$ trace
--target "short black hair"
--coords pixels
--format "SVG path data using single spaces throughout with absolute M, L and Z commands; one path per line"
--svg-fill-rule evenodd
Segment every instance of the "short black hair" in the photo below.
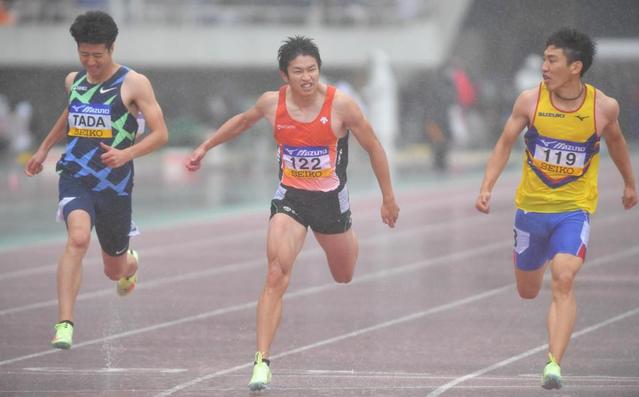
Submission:
M 294 37 L 289 37 L 285 40 L 283 45 L 279 48 L 278 53 L 279 70 L 286 74 L 289 63 L 295 58 L 300 55 L 312 56 L 316 61 L 319 69 L 321 69 L 321 60 L 318 48 L 311 38 L 299 35 L 292 36 Z
M 546 43 L 546 48 L 552 45 L 563 50 L 569 64 L 570 64 L 576 61 L 581 61 L 583 65 L 580 75 L 583 76 L 592 64 L 594 56 L 596 52 L 596 48 L 595 44 L 590 37 L 583 33 L 571 28 L 562 28 L 550 36 Z
M 70 28 L 70 32 L 78 45 L 82 43 L 95 44 L 104 44 L 110 50 L 118 34 L 118 28 L 112 17 L 108 14 L 102 11 L 89 11 L 85 13 L 77 16 Z

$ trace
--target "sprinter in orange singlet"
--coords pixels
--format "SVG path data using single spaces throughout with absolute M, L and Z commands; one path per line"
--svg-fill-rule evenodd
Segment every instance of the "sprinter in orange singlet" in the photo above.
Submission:
M 542 69 L 543 79 L 539 86 L 522 92 L 517 99 L 510 116 L 487 164 L 485 174 L 475 206 L 480 212 L 489 213 L 491 192 L 509 157 L 512 147 L 520 133 L 525 129 L 525 149 L 523 161 L 523 175 L 514 200 L 517 208 L 514 227 L 514 244 L 515 276 L 519 295 L 525 299 L 534 299 L 540 290 L 546 268 L 550 263 L 552 299 L 547 319 L 549 343 L 548 361 L 542 373 L 542 386 L 547 389 L 561 389 L 560 363 L 572 334 L 576 316 L 576 304 L 573 287 L 575 277 L 585 260 L 590 228 L 590 215 L 595 212 L 598 198 L 597 187 L 600 137 L 605 138 L 610 155 L 625 182 L 621 200 L 625 209 L 630 209 L 637 204 L 636 186 L 627 147 L 618 122 L 619 106 L 616 100 L 582 81 L 582 77 L 591 65 L 595 51 L 594 43 L 584 34 L 571 29 L 562 29 L 549 37 L 546 44 Z
M 349 134 L 351 131 L 359 143 L 368 154 L 382 194 L 381 214 L 382 222 L 393 228 L 399 213 L 391 183 L 389 168 L 385 153 L 371 126 L 354 100 L 344 93 L 319 81 L 321 62 L 318 48 L 309 37 L 289 37 L 279 49 L 278 55 L 280 75 L 286 84 L 276 91 L 265 92 L 250 109 L 229 119 L 211 136 L 195 149 L 187 160 L 186 166 L 189 171 L 197 171 L 207 151 L 218 145 L 237 137 L 264 117 L 271 125 L 278 148 L 278 159 L 280 167 L 280 183 L 271 202 L 271 214 L 267 238 L 268 274 L 257 306 L 257 350 L 249 388 L 254 391 L 265 389 L 271 381 L 269 354 L 272 342 L 281 319 L 283 296 L 288 286 L 293 265 L 304 243 L 309 226 L 325 253 L 332 276 L 337 283 L 347 283 L 352 279 L 358 254 L 358 243 L 351 226 L 351 217 L 346 179 Z

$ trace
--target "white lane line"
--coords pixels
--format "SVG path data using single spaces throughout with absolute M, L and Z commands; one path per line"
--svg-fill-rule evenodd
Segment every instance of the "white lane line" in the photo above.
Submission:
M 218 244 L 222 245 L 242 239 L 248 239 L 253 240 L 261 237 L 265 238 L 266 230 L 240 232 L 218 236 L 212 238 L 208 236 L 203 238 L 169 243 L 159 246 L 141 247 L 142 255 L 147 256 L 161 255 L 179 250 L 192 250 L 202 246 L 210 247 Z M 406 207 L 402 207 L 400 217 L 404 218 L 408 217 L 411 213 L 427 208 L 440 206 L 443 204 L 458 204 L 463 203 L 468 204 L 469 210 L 472 206 L 472 202 L 471 197 L 474 197 L 475 193 L 470 194 L 466 192 L 465 194 L 439 200 L 429 200 Z M 20 270 L 5 272 L 0 272 L 0 281 L 10 280 L 23 277 L 28 277 L 41 274 L 51 274 L 56 272 L 58 265 L 54 263 Z M 375 221 L 379 216 L 378 211 L 367 211 L 354 217 L 355 222 L 366 221 Z M 87 257 L 84 262 L 84 266 L 91 266 L 103 263 L 100 255 Z M 494 201 L 493 206 L 498 205 L 497 203 L 509 202 L 510 198 L 503 197 L 498 201 Z M 601 201 L 606 196 L 613 196 L 612 193 L 600 194 Z M 487 221 L 495 221 L 496 212 L 491 215 Z M 511 217 L 515 210 L 509 209 Z M 467 218 L 453 220 L 456 221 L 463 221 Z M 504 209 L 498 213 L 505 213 Z M 473 214 L 477 216 L 480 214 Z M 26 249 L 22 247 L 19 249 Z
M 517 361 L 548 349 L 548 344 L 544 344 L 531 349 L 491 365 L 478 370 L 472 373 L 465 375 L 443 385 L 426 395 L 426 397 L 437 397 L 460 384 L 466 381 L 485 374 L 499 368 L 504 367 Z M 627 311 L 619 315 L 600 322 L 576 332 L 571 336 L 571 340 L 627 318 L 635 315 L 639 313 L 639 306 L 637 308 Z
M 502 210 L 493 214 L 489 217 L 483 216 L 479 214 L 465 218 L 458 219 L 453 222 L 446 222 L 426 225 L 409 229 L 399 230 L 394 230 L 388 233 L 384 232 L 359 240 L 360 246 L 373 245 L 383 242 L 389 242 L 395 239 L 401 239 L 414 236 L 415 234 L 422 233 L 438 232 L 449 229 L 456 229 L 477 224 L 490 223 L 505 217 L 512 217 L 512 210 Z M 177 282 L 195 280 L 205 277 L 216 276 L 223 274 L 239 272 L 259 267 L 264 265 L 264 257 L 256 258 L 212 268 L 207 270 L 190 272 L 178 275 L 163 277 L 141 283 L 136 287 L 138 291 L 160 287 Z M 49 307 L 54 307 L 58 304 L 57 299 L 47 300 L 0 310 L 0 316 Z M 110 287 L 101 290 L 79 294 L 76 299 L 77 302 L 113 295 L 113 291 Z M 608 216 L 597 220 L 597 224 L 606 224 L 615 223 L 628 219 L 627 213 Z M 318 247 L 304 250 L 299 254 L 298 260 L 319 255 L 323 255 L 323 251 Z M 159 254 L 166 251 L 171 252 L 175 248 L 165 246 L 145 250 L 146 255 Z M 190 243 L 186 242 L 180 246 L 185 248 Z M 256 232 L 250 232 L 246 235 Z
M 492 296 L 507 290 L 512 290 L 513 285 L 509 284 L 504 286 L 493 289 L 468 297 L 422 311 L 414 313 L 368 327 L 326 339 L 294 349 L 289 350 L 273 356 L 272 359 L 277 359 L 303 352 L 375 331 L 390 327 L 403 323 L 448 310 Z M 155 397 L 165 397 L 204 381 L 237 371 L 241 369 L 250 368 L 253 364 L 251 361 L 237 366 L 196 378 L 155 395 Z
M 434 232 L 440 232 L 444 230 L 470 226 L 476 224 L 490 223 L 499 218 L 474 215 L 454 222 L 446 221 L 439 223 L 433 223 L 408 229 L 387 231 L 359 239 L 360 246 L 375 245 L 381 242 L 385 242 L 412 237 L 418 234 Z M 137 291 L 154 288 L 182 281 L 197 280 L 206 277 L 238 272 L 255 268 L 265 265 L 265 259 L 261 254 L 259 257 L 229 264 L 201 271 L 197 271 L 164 277 L 142 283 L 135 287 Z M 47 300 L 0 310 L 0 316 L 41 308 L 57 306 L 57 299 Z M 113 295 L 113 288 L 106 288 L 101 290 L 79 294 L 76 299 L 77 302 L 95 298 Z M 323 254 L 323 249 L 316 247 L 311 249 L 303 250 L 298 257 L 297 261 Z M 167 247 L 148 250 L 144 251 L 146 255 L 155 254 L 159 251 L 171 251 Z M 512 211 L 500 211 L 500 217 L 507 215 L 512 218 Z M 188 244 L 182 244 L 182 248 Z
M 432 314 L 451 309 L 492 296 L 507 290 L 511 290 L 516 287 L 515 282 L 510 284 L 483 292 L 463 299 L 422 311 L 407 315 L 402 317 L 331 338 L 320 341 L 294 349 L 272 356 L 275 359 L 291 355 L 354 337 L 373 331 L 410 321 Z M 204 381 L 241 370 L 252 366 L 252 362 L 242 364 L 215 372 L 192 380 L 181 384 L 156 395 L 153 397 L 165 397 Z M 623 258 L 636 256 L 639 252 L 639 246 L 635 248 L 600 257 L 590 262 L 590 267 L 596 266 Z M 597 328 L 608 324 L 611 320 L 599 324 Z M 467 256 L 468 251 L 458 253 Z M 547 345 L 540 347 L 540 351 L 547 347 Z M 538 350 L 536 350 L 528 355 L 535 354 Z M 497 247 L 504 244 L 493 244 Z M 572 336 L 575 337 L 581 333 L 577 333 Z M 388 273 L 395 273 L 392 269 Z M 596 327 L 594 326 L 587 329 Z
M 147 373 L 160 373 L 169 374 L 186 372 L 188 370 L 184 368 L 93 368 L 79 369 L 64 367 L 27 367 L 22 370 L 38 375 L 44 373 L 82 374 L 122 373 L 134 374 Z
M 243 239 L 247 239 L 252 240 L 266 235 L 266 230 L 260 231 L 253 230 L 251 231 L 213 237 L 208 236 L 197 239 L 169 243 L 154 247 L 142 248 L 143 255 L 158 256 L 170 252 L 174 252 L 182 250 L 191 250 L 201 246 L 213 246 L 217 244 L 222 245 Z M 57 264 L 50 264 L 32 268 L 2 273 L 0 273 L 0 281 L 9 280 L 21 277 L 26 277 L 40 274 L 51 273 L 55 273 L 57 269 Z M 84 266 L 92 266 L 102 263 L 102 258 L 99 256 L 91 256 L 84 259 Z
M 350 283 L 355 284 L 366 281 L 386 277 L 391 274 L 397 274 L 436 265 L 440 263 L 449 264 L 453 261 L 475 256 L 481 253 L 487 253 L 497 249 L 501 249 L 511 245 L 510 241 L 494 243 L 494 244 L 426 260 L 374 273 L 359 276 Z M 230 306 L 168 322 L 161 323 L 151 326 L 141 328 L 88 341 L 74 345 L 74 349 L 124 337 L 131 336 L 189 322 L 196 321 L 241 310 L 256 308 L 256 301 L 246 303 Z M 334 288 L 338 285 L 332 282 L 322 285 L 303 289 L 286 294 L 283 299 L 288 299 L 320 292 Z M 53 349 L 0 361 L 0 366 L 59 352 Z M 608 257 L 617 259 L 627 256 L 627 251 L 622 251 L 610 256 L 599 258 L 599 262 Z M 639 251 L 639 246 L 630 251 L 632 255 Z M 590 262 L 590 267 L 597 263 L 597 259 Z M 613 220 L 617 216 L 612 216 L 604 219 Z M 488 217 L 481 217 L 478 219 L 485 219 Z
M 482 375 L 493 370 L 510 364 L 524 358 L 542 351 L 548 348 L 548 344 L 544 344 L 515 356 L 479 370 L 470 374 L 465 375 L 454 380 L 440 387 L 427 395 L 427 397 L 433 397 L 438 396 L 455 386 L 465 381 Z M 598 266 L 608 262 L 612 262 L 629 257 L 635 256 L 639 254 L 639 246 L 634 248 L 597 258 L 586 263 L 584 270 Z M 604 326 L 623 319 L 632 315 L 637 314 L 638 308 L 618 316 L 586 328 L 578 332 L 573 333 L 571 340 L 586 333 L 591 332 Z
M 401 193 L 402 196 L 408 196 L 407 200 L 412 202 L 408 205 L 403 205 L 401 208 L 403 217 L 408 213 L 430 208 L 441 206 L 439 205 L 467 203 L 470 209 L 473 204 L 473 200 L 476 195 L 475 191 L 465 191 L 459 192 L 459 186 L 451 186 L 452 197 L 444 195 L 436 191 L 425 189 L 421 189 L 416 191 L 410 190 Z M 231 215 L 219 217 L 215 216 L 211 219 L 200 219 L 184 221 L 177 224 L 178 227 L 186 227 L 196 225 L 212 225 L 232 219 L 240 219 L 253 217 L 266 211 L 261 210 L 250 210 L 246 213 L 238 213 Z M 0 255 L 8 252 L 26 250 L 36 247 L 49 245 L 53 246 L 63 244 L 66 239 L 63 237 L 54 241 L 35 241 L 26 246 L 22 244 L 15 246 L 0 246 Z M 379 214 L 377 206 L 374 210 L 357 213 L 354 217 L 354 221 L 371 220 L 379 220 Z M 352 207 L 365 206 L 367 201 L 373 198 L 378 197 L 378 193 L 361 195 L 352 201 Z M 412 197 L 421 193 L 426 197 L 429 195 L 438 195 L 438 199 L 430 200 L 415 201 Z M 155 231 L 165 229 L 173 234 L 175 226 L 158 226 L 149 230 Z M 500 197 L 497 202 L 501 202 L 512 201 L 510 197 Z M 207 242 L 212 243 L 210 237 Z M 267 233 L 264 229 L 263 234 Z
M 399 274 L 438 265 L 448 265 L 458 260 L 473 258 L 484 253 L 489 253 L 510 246 L 511 242 L 500 242 L 450 254 L 376 272 L 359 276 L 349 284 L 356 284 L 387 277 L 393 274 Z M 256 299 L 248 302 L 225 307 L 195 315 L 132 330 L 75 344 L 72 349 L 76 349 L 86 346 L 97 344 L 116 339 L 140 334 L 190 322 L 197 321 L 242 310 L 256 308 Z M 342 285 L 332 282 L 321 285 L 306 288 L 288 293 L 284 296 L 285 300 L 339 288 Z M 59 350 L 52 349 L 44 351 L 1 361 L 0 366 L 29 359 L 43 356 L 59 352 Z

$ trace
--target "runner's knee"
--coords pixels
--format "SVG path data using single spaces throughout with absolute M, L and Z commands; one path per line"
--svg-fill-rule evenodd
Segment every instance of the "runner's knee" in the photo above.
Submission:
M 71 250 L 73 254 L 83 254 L 88 248 L 90 241 L 90 234 L 83 231 L 70 229 L 68 233 L 68 241 L 67 246 L 69 250 Z
M 269 265 L 266 281 L 266 287 L 273 290 L 283 293 L 286 289 L 288 285 L 290 277 L 289 273 L 284 271 L 278 260 L 274 259 Z
M 562 271 L 553 278 L 553 292 L 564 295 L 569 294 L 572 290 L 574 282 L 574 276 L 573 272 L 569 271 Z
M 104 268 L 104 274 L 110 279 L 114 281 L 118 280 L 126 275 L 125 273 L 128 267 L 127 256 L 126 254 L 119 257 L 109 257 L 103 254 Z
M 517 289 L 520 297 L 524 299 L 533 299 L 537 297 L 539 293 L 540 289 L 540 286 L 519 286 L 518 284 Z

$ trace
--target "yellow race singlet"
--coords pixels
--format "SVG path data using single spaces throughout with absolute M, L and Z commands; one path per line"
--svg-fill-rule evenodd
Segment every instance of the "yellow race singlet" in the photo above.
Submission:
M 554 213 L 582 209 L 592 214 L 596 211 L 598 195 L 597 185 L 599 158 L 599 145 L 600 139 L 595 127 L 595 99 L 596 89 L 590 85 L 586 84 L 584 101 L 577 110 L 569 112 L 560 110 L 553 105 L 550 93 L 544 83 L 541 83 L 535 112 L 532 122 L 524 136 L 525 144 L 522 179 L 516 193 L 515 203 L 518 208 L 531 212 Z

